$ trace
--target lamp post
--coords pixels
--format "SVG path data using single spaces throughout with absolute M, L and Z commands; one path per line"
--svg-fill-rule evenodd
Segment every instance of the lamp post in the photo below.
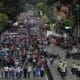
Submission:
M 76 29 L 77 33 L 76 38 L 77 45 L 78 47 L 79 40 L 78 39 L 80 31 L 78 30 L 80 29 L 79 26 L 79 14 L 80 10 L 79 12 L 80 7 L 78 3 L 78 0 L 74 0 L 73 3 L 75 7 L 76 15 L 75 13 L 76 20 L 76 24 L 77 28 Z
M 80 6 L 78 4 L 76 5 L 77 9 L 76 7 L 77 11 L 77 46 L 78 44 L 79 40 L 78 42 L 79 32 L 79 10 Z

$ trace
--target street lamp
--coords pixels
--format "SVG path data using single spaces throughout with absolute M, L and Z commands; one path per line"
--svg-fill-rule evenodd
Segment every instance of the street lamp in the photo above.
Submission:
M 79 42 L 78 38 L 79 36 L 79 28 L 80 30 L 79 25 L 79 14 L 80 10 L 79 12 L 80 7 L 77 0 L 74 0 L 73 3 L 75 7 L 76 13 L 75 15 L 76 19 L 76 24 L 77 28 L 76 29 L 77 33 L 76 38 L 77 46 Z
M 77 3 L 76 7 L 77 11 L 77 44 L 78 46 L 78 42 L 79 32 L 79 11 L 80 7 Z

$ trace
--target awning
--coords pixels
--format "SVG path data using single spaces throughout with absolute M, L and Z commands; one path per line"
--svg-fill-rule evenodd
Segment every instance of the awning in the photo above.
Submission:
M 62 35 L 57 33 L 53 31 L 47 31 L 47 36 L 46 34 L 47 37 L 51 35 L 57 37 L 64 37 Z

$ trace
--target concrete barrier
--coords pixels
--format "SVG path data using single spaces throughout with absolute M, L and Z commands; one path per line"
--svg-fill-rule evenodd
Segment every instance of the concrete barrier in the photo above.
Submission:
M 45 64 L 45 68 L 48 80 L 54 80 L 53 76 L 46 62 Z

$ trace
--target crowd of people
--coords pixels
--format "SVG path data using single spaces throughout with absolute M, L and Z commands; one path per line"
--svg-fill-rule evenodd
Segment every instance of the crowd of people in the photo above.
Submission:
M 44 66 L 44 62 L 42 61 L 38 61 L 37 59 L 33 58 L 32 57 L 28 55 L 27 58 L 28 56 L 28 58 L 20 60 L 21 59 L 16 59 L 16 60 L 8 58 L 4 58 L 3 63 L 2 62 L 3 66 L 0 67 L 0 78 L 3 78 L 1 79 L 6 78 L 4 79 L 13 78 L 11 79 L 19 78 L 23 78 L 21 77 L 26 78 L 28 77 L 29 79 L 32 72 L 33 74 L 33 76 L 36 77 L 43 77 L 45 72 Z
M 46 33 L 48 29 L 47 25 L 45 25 L 44 21 L 38 17 L 36 17 L 34 12 L 33 11 L 29 12 L 31 11 L 25 13 L 21 13 L 18 17 L 17 25 L 12 26 L 10 29 L 1 35 L 0 48 L 0 79 L 17 79 L 26 78 L 24 79 L 33 77 L 37 78 L 35 77 L 44 77 L 46 72 L 45 67 L 45 63 L 46 65 L 47 60 L 50 61 L 51 66 L 54 62 L 54 59 L 59 58 L 57 59 L 61 59 L 61 57 L 57 54 L 54 55 L 54 51 L 52 55 L 46 54 L 48 53 L 47 51 L 47 47 L 51 42 L 49 38 L 47 38 Z M 64 61 L 60 61 L 57 66 L 58 71 L 63 79 L 64 79 L 67 74 L 67 63 L 64 59 Z M 71 70 L 73 74 L 76 74 L 79 78 L 80 76 L 80 65 L 78 64 L 73 64 L 73 66 L 71 66 Z M 68 59 L 69 55 L 68 53 L 66 56 L 67 58 L 65 59 Z M 6 55 L 3 55 L 4 54 Z
M 47 52 L 46 49 L 46 45 L 48 45 L 48 41 L 45 35 L 45 33 L 46 28 L 47 27 L 42 27 L 43 25 L 38 26 L 39 24 L 37 26 L 37 23 L 32 23 L 38 18 L 33 15 L 32 14 L 27 16 L 26 15 L 24 17 L 24 12 L 22 15 L 19 16 L 20 19 L 20 16 L 22 16 L 21 17 L 20 21 L 21 20 L 16 28 L 16 30 L 14 29 L 14 25 L 10 30 L 14 31 L 13 32 L 13 33 L 17 31 L 17 35 L 11 36 L 10 34 L 6 35 L 7 33 L 5 34 L 4 35 L 1 42 L 0 47 L 0 51 L 5 51 L 6 55 L 1 58 L 0 59 L 0 78 L 5 79 L 11 79 L 26 78 L 30 78 L 33 72 L 33 77 L 44 77 L 45 73 L 45 69 L 44 67 L 46 59 L 45 58 Z M 39 31 L 34 31 L 37 29 Z M 9 34 L 10 32 L 8 31 Z M 45 28 L 44 30 L 43 28 L 44 28 Z M 25 13 L 26 14 L 28 13 Z M 32 17 L 33 16 L 35 17 Z

